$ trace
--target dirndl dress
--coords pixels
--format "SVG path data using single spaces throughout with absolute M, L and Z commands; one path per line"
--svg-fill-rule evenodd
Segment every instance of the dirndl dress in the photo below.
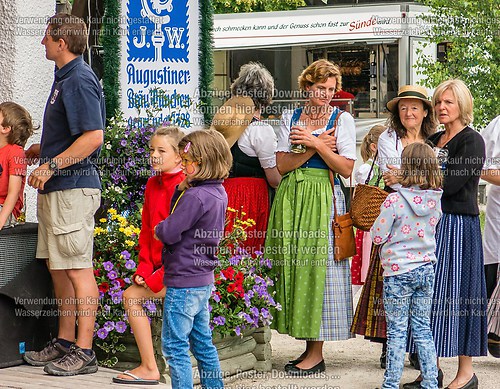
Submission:
M 351 329 L 351 331 L 357 334 L 362 335 L 371 340 L 379 342 L 383 342 L 387 337 L 386 333 L 387 325 L 385 318 L 385 311 L 383 305 L 383 270 L 380 259 L 379 252 L 380 247 L 376 245 L 372 245 L 370 257 L 370 264 L 368 270 L 368 274 L 359 299 Z
M 282 310 L 273 312 L 272 328 L 300 339 L 325 341 L 342 340 L 355 337 L 350 331 L 353 310 L 349 260 L 334 261 L 332 223 L 333 217 L 332 190 L 327 169 L 311 168 L 298 168 L 284 176 L 277 191 L 271 210 L 265 248 L 266 257 L 272 260 L 275 281 L 276 301 L 282 306 Z M 340 214 L 345 213 L 345 199 L 339 184 L 335 184 L 335 191 L 337 210 Z
M 248 254 L 254 255 L 256 251 L 263 251 L 268 222 L 270 205 L 269 187 L 265 178 L 239 177 L 225 179 L 223 184 L 228 197 L 228 207 L 236 210 L 239 214 L 240 219 L 244 220 L 248 218 L 255 220 L 255 225 L 246 227 L 247 238 L 243 243 L 243 247 Z M 231 218 L 225 228 L 226 232 L 231 231 L 233 224 Z M 244 216 L 241 215 L 244 211 Z
M 451 214 L 444 213 L 437 227 L 436 239 L 437 243 L 436 255 L 434 296 L 431 314 L 431 327 L 438 357 L 471 356 L 487 356 L 487 303 L 480 224 L 478 216 Z M 416 349 L 409 332 L 409 349 L 414 353 Z

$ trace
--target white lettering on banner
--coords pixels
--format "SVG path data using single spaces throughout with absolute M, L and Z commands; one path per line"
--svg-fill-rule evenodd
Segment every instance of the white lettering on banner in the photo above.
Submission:
M 214 15 L 214 45 L 216 49 L 268 46 L 271 41 L 273 45 L 290 45 L 343 40 L 353 40 L 372 39 L 380 37 L 380 29 L 376 33 L 375 28 L 381 25 L 390 32 L 391 38 L 397 38 L 396 31 L 400 31 L 399 37 L 407 35 L 407 30 L 414 32 L 424 30 L 415 30 L 415 26 L 422 26 L 423 21 L 414 15 L 423 11 L 417 6 L 410 17 L 411 11 L 403 14 L 400 9 L 399 5 L 386 5 L 382 6 L 360 7 L 351 8 L 303 9 L 292 11 L 273 12 L 256 14 L 248 13 L 229 15 Z
M 125 117 L 129 119 L 129 123 L 143 126 L 160 124 L 167 122 L 188 128 L 202 124 L 202 114 L 196 107 L 198 103 L 199 56 L 199 6 L 196 0 L 175 1 L 171 0 L 127 0 L 122 8 L 122 21 L 127 21 L 124 25 L 126 33 L 122 38 L 122 51 L 120 81 L 122 90 L 120 104 Z M 149 117 L 146 109 L 158 110 L 153 118 Z

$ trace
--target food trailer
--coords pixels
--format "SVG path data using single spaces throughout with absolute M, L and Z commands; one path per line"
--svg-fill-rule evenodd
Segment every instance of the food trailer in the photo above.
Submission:
M 283 108 L 290 108 L 300 103 L 302 97 L 297 89 L 297 77 L 307 65 L 320 58 L 327 58 L 341 67 L 344 90 L 356 96 L 348 102 L 348 110 L 355 116 L 359 141 L 372 125 L 384 122 L 387 115 L 385 104 L 397 94 L 399 86 L 415 83 L 422 77 L 414 67 L 417 55 L 423 53 L 436 57 L 435 46 L 426 42 L 425 37 L 428 26 L 418 17 L 427 11 L 426 7 L 412 3 L 387 3 L 383 5 L 307 7 L 292 11 L 229 14 L 215 15 L 214 22 L 215 95 L 222 99 L 226 98 L 232 80 L 236 78 L 240 66 L 250 61 L 258 61 L 265 65 L 275 77 L 276 91 L 274 104 L 263 115 L 269 119 L 278 118 Z

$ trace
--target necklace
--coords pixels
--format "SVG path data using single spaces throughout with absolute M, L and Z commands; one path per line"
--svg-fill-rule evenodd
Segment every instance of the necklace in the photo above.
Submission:
M 316 121 L 321 119 L 325 117 L 329 112 L 329 108 L 327 107 L 322 114 L 320 114 L 315 117 L 313 117 L 312 112 L 308 113 L 307 114 L 306 109 L 304 109 L 304 113 L 313 121 Z M 313 108 L 309 106 L 304 107 L 310 107 L 310 110 Z

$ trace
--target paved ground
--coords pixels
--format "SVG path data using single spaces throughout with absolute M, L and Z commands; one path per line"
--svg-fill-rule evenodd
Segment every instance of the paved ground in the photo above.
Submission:
M 313 378 L 295 378 L 287 376 L 283 370 L 284 364 L 289 360 L 299 355 L 303 350 L 304 342 L 298 341 L 285 335 L 281 335 L 274 331 L 271 343 L 273 348 L 273 371 L 269 373 L 241 373 L 238 378 L 227 383 L 226 388 L 233 389 L 372 389 L 381 387 L 384 371 L 380 368 L 379 361 L 381 346 L 367 341 L 360 337 L 346 341 L 325 343 L 324 354 L 327 371 Z M 480 389 L 500 389 L 500 359 L 489 357 L 476 358 L 474 365 Z M 444 386 L 451 382 L 456 371 L 457 358 L 447 358 L 441 360 L 442 368 L 444 372 Z M 411 367 L 406 360 L 402 383 L 412 381 L 418 376 L 418 372 Z

